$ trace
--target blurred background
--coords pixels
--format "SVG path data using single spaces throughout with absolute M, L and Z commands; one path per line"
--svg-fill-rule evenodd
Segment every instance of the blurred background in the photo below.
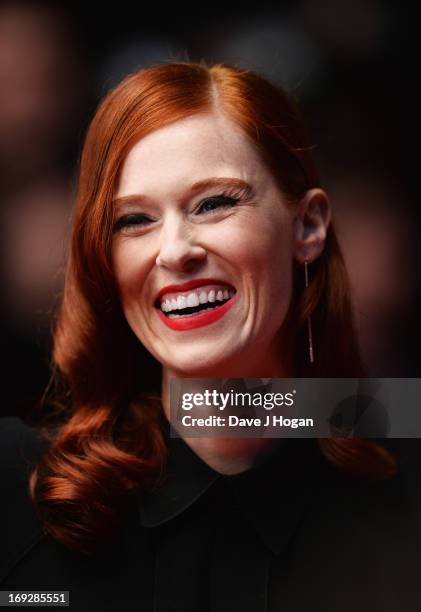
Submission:
M 76 187 L 78 161 L 84 133 L 97 104 L 107 91 L 133 70 L 162 61 L 185 60 L 230 63 L 259 72 L 285 87 L 298 101 L 304 113 L 324 187 L 331 195 L 335 222 L 351 279 L 361 345 L 371 376 L 419 377 L 421 370 L 418 342 L 420 335 L 420 276 L 418 272 L 421 217 L 416 196 L 416 84 L 418 64 L 415 48 L 417 22 L 404 4 L 373 0 L 306 0 L 271 4 L 261 1 L 251 9 L 217 2 L 196 7 L 195 11 L 179 6 L 169 9 L 156 3 L 147 9 L 122 0 L 116 5 L 86 3 L 82 8 L 71 2 L 0 2 L 0 216 L 3 286 L 0 321 L 5 381 L 0 416 L 27 416 L 38 402 L 48 381 L 51 315 L 61 290 L 71 211 Z

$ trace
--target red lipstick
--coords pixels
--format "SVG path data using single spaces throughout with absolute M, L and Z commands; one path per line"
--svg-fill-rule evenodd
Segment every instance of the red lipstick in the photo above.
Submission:
M 210 310 L 186 316 L 182 316 L 171 318 L 167 316 L 159 309 L 157 309 L 157 313 L 163 323 L 172 330 L 183 331 L 198 328 L 212 323 L 223 317 L 228 310 L 232 307 L 236 300 L 238 295 L 236 292 L 227 302 Z M 209 280 L 208 280 L 203 284 L 208 284 Z M 195 287 L 187 287 L 187 289 L 193 288 Z M 202 285 L 195 285 L 196 287 Z

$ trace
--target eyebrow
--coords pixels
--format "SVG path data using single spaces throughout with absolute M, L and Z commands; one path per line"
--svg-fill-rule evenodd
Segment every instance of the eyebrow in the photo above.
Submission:
M 253 189 L 251 185 L 245 181 L 241 179 L 230 177 L 212 177 L 195 183 L 187 190 L 187 197 L 191 197 L 209 188 L 215 187 L 239 189 L 243 190 L 245 194 L 245 197 L 250 197 L 253 193 Z M 118 207 L 124 204 L 132 204 L 144 202 L 149 198 L 142 194 L 133 194 L 131 195 L 123 196 L 112 200 L 112 205 Z

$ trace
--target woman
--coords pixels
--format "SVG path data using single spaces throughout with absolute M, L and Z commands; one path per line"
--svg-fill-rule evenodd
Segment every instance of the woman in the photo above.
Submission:
M 395 521 L 398 512 L 408 518 L 416 505 L 402 501 L 394 461 L 384 448 L 359 439 L 288 440 L 278 444 L 261 439 L 171 439 L 168 434 L 170 377 L 357 377 L 362 373 L 343 262 L 330 220 L 330 203 L 320 185 L 297 111 L 287 95 L 257 75 L 231 67 L 178 63 L 157 66 L 132 74 L 103 100 L 89 128 L 81 159 L 79 184 L 65 289 L 54 335 L 55 380 L 67 383 L 62 412 L 40 435 L 14 419 L 2 423 L 4 476 L 8 511 L 9 535 L 1 559 L 2 589 L 68 590 L 74 610 L 254 610 L 368 610 L 381 601 L 382 610 L 396 609 L 391 589 L 393 577 L 402 609 L 409 610 L 419 592 L 418 583 L 400 538 L 410 524 L 416 542 L 419 528 L 414 521 Z M 398 559 L 405 558 L 404 568 L 388 557 L 391 549 Z M 30 476 L 29 501 L 24 476 L 35 466 Z

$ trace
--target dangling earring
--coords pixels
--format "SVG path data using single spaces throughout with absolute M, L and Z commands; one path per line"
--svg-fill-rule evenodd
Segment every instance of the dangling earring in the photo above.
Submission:
M 310 363 L 314 363 L 313 339 L 312 332 L 311 315 L 309 315 L 307 319 L 308 339 L 309 353 L 309 357 Z M 309 284 L 308 275 L 308 262 L 306 259 L 304 262 L 305 288 L 308 288 Z

